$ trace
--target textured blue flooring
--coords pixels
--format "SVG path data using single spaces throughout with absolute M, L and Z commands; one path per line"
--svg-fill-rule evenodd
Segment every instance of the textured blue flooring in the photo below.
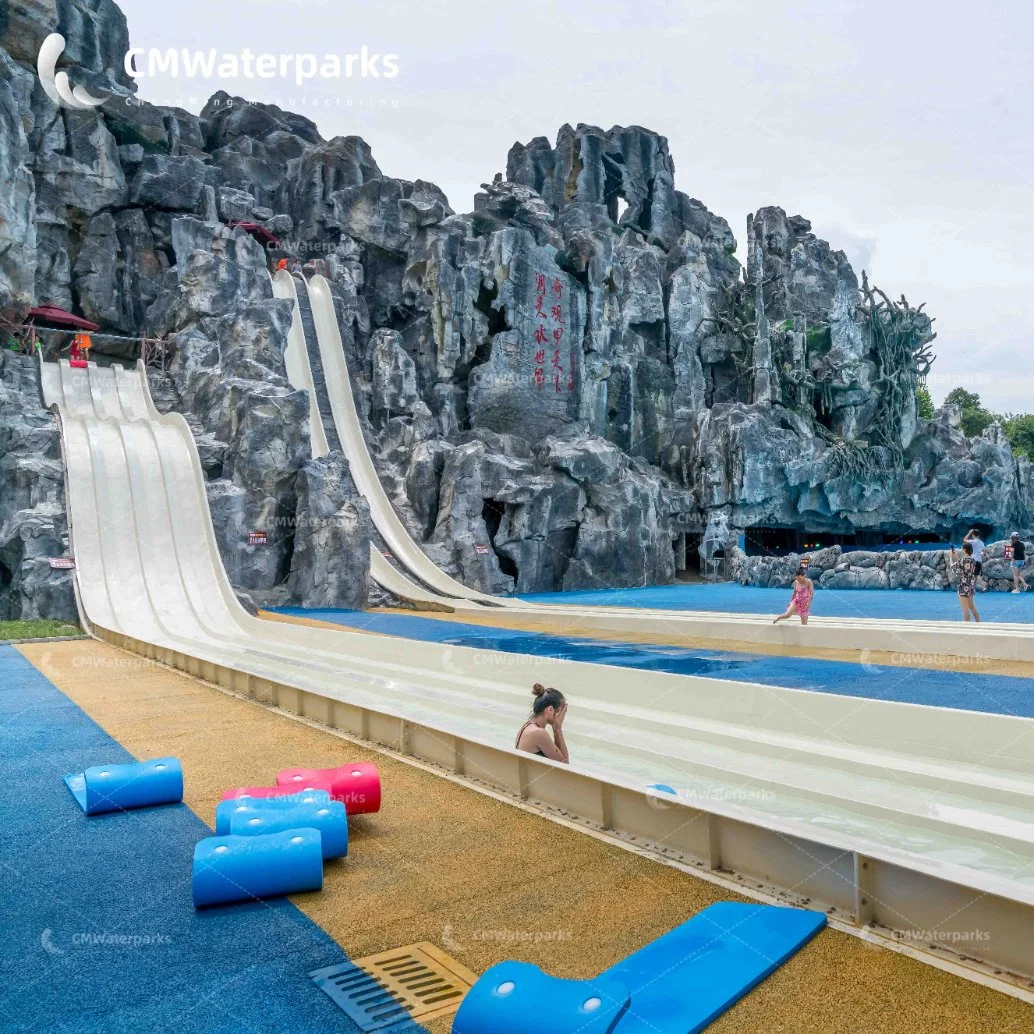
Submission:
M 519 598 L 535 602 L 585 606 L 613 606 L 658 609 L 718 611 L 777 615 L 785 610 L 790 598 L 790 589 L 749 587 L 731 583 L 713 584 L 681 584 L 630 589 L 567 592 L 526 595 Z M 816 616 L 961 620 L 961 609 L 956 595 L 953 591 L 817 589 L 811 613 Z M 983 620 L 1034 623 L 1034 596 L 1033 592 L 1019 594 L 991 592 L 977 594 L 977 608 Z
M 287 900 L 245 904 L 196 913 L 191 904 L 190 872 L 194 844 L 211 830 L 184 805 L 85 818 L 61 777 L 99 763 L 132 761 L 132 757 L 11 647 L 0 647 L 0 877 L 4 889 L 0 895 L 0 1030 L 101 1033 L 175 1032 L 225 1034 L 351 1034 L 359 1029 L 308 979 L 307 971 L 345 960 L 339 945 Z
M 1034 718 L 1034 679 L 907 667 L 881 667 L 869 664 L 774 656 L 670 646 L 653 646 L 520 631 L 407 615 L 317 609 L 281 608 L 278 613 L 315 618 L 349 627 L 408 638 L 479 649 L 605 664 L 623 667 L 752 682 L 769 685 L 834 693 L 854 697 L 897 701 Z

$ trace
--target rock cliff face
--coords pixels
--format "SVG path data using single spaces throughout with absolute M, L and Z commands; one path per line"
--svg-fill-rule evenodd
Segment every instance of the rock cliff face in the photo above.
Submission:
M 766 587 L 790 587 L 803 558 L 808 560 L 808 572 L 817 589 L 900 589 L 940 590 L 957 587 L 958 569 L 952 564 L 949 550 L 904 550 L 877 552 L 858 550 L 844 550 L 837 545 L 808 554 L 779 556 L 749 556 L 736 547 L 730 551 L 732 578 L 742 584 Z M 1011 591 L 1015 585 L 1005 551 L 1007 540 L 988 544 L 985 554 L 981 576 L 989 591 Z M 1033 545 L 1028 541 L 1026 547 L 1029 552 Z
M 268 253 L 230 222 L 257 222 L 282 239 L 291 255 L 325 260 L 366 432 L 387 489 L 415 536 L 451 572 L 491 592 L 664 582 L 686 565 L 686 545 L 719 515 L 734 529 L 772 527 L 841 534 L 927 530 L 946 534 L 977 522 L 1001 531 L 1029 524 L 1029 465 L 1015 461 L 997 428 L 967 441 L 950 411 L 927 423 L 916 415 L 915 386 L 929 362 L 930 319 L 903 300 L 893 303 L 857 278 L 845 256 L 814 236 L 806 219 L 766 206 L 747 219 L 743 269 L 730 225 L 678 189 L 666 139 L 642 127 L 563 126 L 554 144 L 542 136 L 513 146 L 501 173 L 476 197 L 473 213 L 456 214 L 433 183 L 388 178 L 358 136 L 324 141 L 313 123 L 297 114 L 217 93 L 199 116 L 136 101 L 120 67 L 128 39 L 123 16 L 109 0 L 25 0 L 0 20 L 0 173 L 11 188 L 0 197 L 0 313 L 15 318 L 33 304 L 51 303 L 80 312 L 126 340 L 97 342 L 110 358 L 136 358 L 132 339 L 146 333 L 166 340 L 170 363 L 153 381 L 161 405 L 186 413 L 201 450 L 225 562 L 236 585 L 270 600 L 320 592 L 313 550 L 347 541 L 360 552 L 369 527 L 350 480 L 309 466 L 305 399 L 285 381 L 282 356 L 289 316 L 264 279 Z M 92 113 L 57 110 L 31 70 L 40 41 L 56 27 L 67 36 L 71 78 L 111 98 Z M 362 564 L 349 557 L 325 572 L 339 598 L 361 601 Z M 298 538 L 309 504 L 328 514 L 354 513 L 327 537 Z M 249 546 L 247 532 L 267 531 L 268 546 Z
M 74 621 L 77 615 L 70 571 L 52 570 L 48 559 L 68 556 L 68 541 L 59 430 L 54 419 L 43 407 L 35 358 L 0 350 L 0 620 L 28 620 L 42 617 Z

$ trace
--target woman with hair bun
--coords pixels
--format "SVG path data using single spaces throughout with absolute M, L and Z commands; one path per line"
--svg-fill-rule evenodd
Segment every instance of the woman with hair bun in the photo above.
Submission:
M 516 743 L 516 749 L 534 754 L 564 763 L 569 763 L 569 755 L 562 729 L 568 706 L 564 695 L 559 691 L 536 683 L 532 690 L 534 701 L 531 716 L 519 732 Z M 552 736 L 548 730 L 552 726 Z

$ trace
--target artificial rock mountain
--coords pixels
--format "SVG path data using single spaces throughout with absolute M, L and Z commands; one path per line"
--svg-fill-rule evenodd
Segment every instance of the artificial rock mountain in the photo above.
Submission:
M 139 102 L 121 67 L 130 40 L 124 16 L 109 0 L 57 0 L 25 0 L 0 8 L 0 259 L 0 314 L 15 321 L 32 305 L 53 304 L 87 317 L 112 334 L 161 339 L 168 361 L 149 373 L 158 407 L 185 413 L 198 444 L 224 561 L 236 588 L 262 601 L 360 607 L 367 600 L 369 514 L 338 451 L 317 462 L 309 456 L 306 397 L 288 384 L 282 358 L 291 311 L 268 287 L 268 253 L 232 221 L 255 222 L 325 260 L 365 431 L 386 488 L 410 530 L 438 563 L 472 585 L 494 593 L 669 582 L 685 562 L 686 541 L 711 519 L 737 529 L 780 527 L 832 533 L 926 530 L 947 534 L 978 522 L 998 531 L 1028 524 L 1030 476 L 1028 461 L 1014 458 L 997 424 L 968 440 L 950 407 L 928 422 L 917 417 L 915 386 L 929 362 L 930 321 L 923 312 L 862 285 L 844 255 L 813 235 L 809 221 L 770 205 L 748 218 L 742 253 L 728 223 L 679 189 L 665 138 L 641 127 L 562 126 L 554 144 L 542 136 L 512 147 L 501 173 L 475 198 L 474 212 L 457 215 L 436 185 L 387 177 L 358 136 L 324 140 L 313 123 L 297 114 L 218 93 L 199 115 Z M 44 566 L 66 537 L 59 448 L 28 363 L 12 355 L 0 370 L 0 617 L 72 611 L 69 577 Z M 65 35 L 71 78 L 110 99 L 94 112 L 58 110 L 33 71 L 39 44 L 55 27 Z M 100 362 L 136 359 L 134 342 L 97 339 Z M 249 544 L 249 531 L 266 530 L 266 545 Z

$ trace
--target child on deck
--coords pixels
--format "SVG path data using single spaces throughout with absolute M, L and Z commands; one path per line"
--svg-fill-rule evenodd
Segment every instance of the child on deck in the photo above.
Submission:
M 814 584 L 808 577 L 805 567 L 799 567 L 796 572 L 793 587 L 793 592 L 790 603 L 785 613 L 775 618 L 773 624 L 797 614 L 800 618 L 802 625 L 807 625 L 812 601 L 814 594 Z

